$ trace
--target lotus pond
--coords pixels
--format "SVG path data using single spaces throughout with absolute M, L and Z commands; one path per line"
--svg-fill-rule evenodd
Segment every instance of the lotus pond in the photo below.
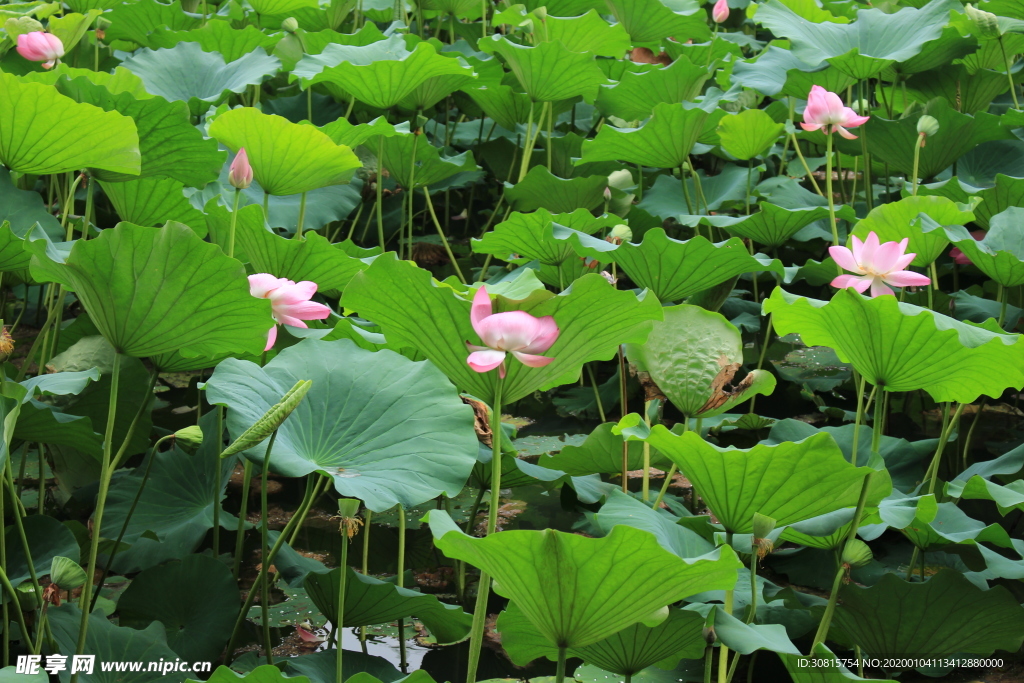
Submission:
M 1024 340 L 1024 60 L 1024 5 L 1018 0 L 881 0 L 527 0 L 524 4 L 470 0 L 0 0 L 0 518 L 0 683 L 283 683 L 471 683 L 504 680 L 593 683 L 924 681 L 1024 681 Z

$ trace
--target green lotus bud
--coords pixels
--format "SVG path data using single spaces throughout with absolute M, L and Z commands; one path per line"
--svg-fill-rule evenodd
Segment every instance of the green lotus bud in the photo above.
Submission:
M 79 587 L 85 583 L 86 577 L 86 572 L 78 563 L 67 557 L 58 556 L 53 558 L 51 563 L 50 574 L 51 583 L 57 585 L 63 590 L 72 590 Z
M 258 445 L 276 431 L 302 400 L 311 387 L 312 380 L 299 380 L 282 398 L 278 403 L 273 406 L 253 425 L 239 436 L 222 452 L 221 457 L 227 457 L 254 447 Z
M 864 566 L 872 560 L 873 554 L 869 546 L 864 542 L 856 538 L 848 541 L 844 548 L 842 555 L 842 563 L 854 568 Z
M 972 4 L 966 4 L 965 9 L 966 15 L 976 30 L 979 38 L 998 38 L 1001 33 L 998 22 L 998 18 L 995 14 L 975 8 Z
M 608 186 L 621 190 L 625 190 L 634 185 L 633 177 L 630 171 L 625 169 L 612 172 L 608 177 Z
M 196 425 L 193 425 L 179 430 L 174 434 L 175 444 L 190 455 L 194 454 L 203 442 L 203 433 L 200 427 Z
M 918 119 L 917 126 L 917 132 L 922 135 L 929 137 L 936 135 L 940 127 L 938 120 L 929 115 L 923 115 Z
M 293 17 L 288 17 L 282 22 L 281 27 L 283 31 L 290 33 L 294 33 L 298 30 L 299 26 L 297 20 Z
M 631 241 L 633 237 L 632 229 L 628 225 L 622 224 L 618 224 L 612 228 L 609 234 L 610 238 L 618 243 L 625 241 Z

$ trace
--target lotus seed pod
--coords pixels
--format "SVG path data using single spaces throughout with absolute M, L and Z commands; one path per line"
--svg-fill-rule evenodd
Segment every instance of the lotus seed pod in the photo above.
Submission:
M 998 22 L 998 18 L 995 14 L 975 8 L 972 4 L 965 5 L 965 12 L 968 18 L 978 32 L 978 37 L 985 38 L 998 38 L 1001 33 Z
M 360 499 L 350 498 L 340 498 L 338 501 L 338 515 L 344 518 L 349 518 L 357 516 L 361 503 Z
M 282 22 L 281 27 L 283 31 L 290 33 L 294 33 L 298 30 L 299 26 L 297 20 L 293 17 L 288 17 Z
M 31 582 L 27 581 L 15 588 L 15 592 L 22 610 L 28 612 L 35 610 L 39 607 L 39 596 Z
M 85 570 L 77 563 L 73 560 L 69 558 L 61 556 L 55 556 L 51 562 L 50 575 L 51 583 L 57 585 L 63 590 L 72 590 L 79 587 L 85 583 L 86 577 Z
M 776 527 L 776 519 L 755 512 L 753 518 L 752 527 L 754 538 L 767 538 Z
M 226 457 L 255 447 L 276 431 L 298 405 L 309 390 L 312 384 L 312 380 L 300 380 L 282 397 L 281 401 L 273 406 L 252 426 L 246 430 L 222 452 L 221 457 Z
M 193 425 L 179 430 L 174 434 L 175 442 L 180 448 L 191 455 L 195 453 L 203 442 L 203 432 L 199 426 Z
M 631 241 L 634 236 L 630 227 L 624 224 L 619 224 L 613 227 L 609 235 L 612 239 L 623 241 Z
M 864 566 L 872 560 L 873 554 L 869 546 L 864 542 L 855 538 L 847 542 L 842 554 L 842 563 L 854 568 Z
M 939 122 L 933 117 L 929 115 L 922 115 L 917 122 L 917 132 L 926 136 L 929 137 L 936 135 L 939 130 L 940 126 Z

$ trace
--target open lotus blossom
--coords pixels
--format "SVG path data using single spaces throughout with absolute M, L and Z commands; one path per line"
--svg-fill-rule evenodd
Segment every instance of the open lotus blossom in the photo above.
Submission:
M 279 278 L 267 273 L 258 273 L 249 276 L 250 292 L 254 297 L 270 299 L 272 306 L 272 314 L 275 324 L 269 331 L 265 351 L 269 351 L 274 345 L 277 335 L 277 324 L 286 324 L 294 327 L 307 328 L 305 320 L 313 320 L 326 319 L 332 311 L 328 306 L 309 300 L 317 290 L 317 283 L 310 281 L 295 282 L 284 278 Z
M 845 129 L 862 125 L 868 121 L 870 117 L 858 115 L 853 109 L 845 106 L 837 94 L 830 92 L 816 85 L 811 88 L 808 98 L 808 102 L 803 115 L 805 120 L 800 125 L 806 131 L 812 131 L 822 129 L 826 135 L 837 132 L 846 139 L 854 139 L 858 137 Z
M 852 249 L 840 246 L 833 246 L 828 249 L 833 259 L 844 269 L 856 273 L 837 276 L 831 283 L 832 287 L 841 288 L 853 287 L 861 294 L 870 287 L 871 296 L 890 295 L 895 294 L 889 285 L 902 287 L 911 286 L 924 286 L 930 284 L 930 278 L 905 269 L 915 257 L 917 253 L 905 253 L 908 243 L 907 237 L 899 242 L 888 242 L 881 244 L 876 233 L 872 231 L 862 243 L 856 236 L 852 237 Z
M 718 0 L 713 7 L 712 14 L 713 20 L 717 23 L 723 23 L 729 18 L 729 8 L 727 0 Z
M 957 265 L 971 265 L 972 262 L 968 256 L 958 247 L 954 247 L 950 250 L 949 255 Z M 981 230 L 977 230 L 975 231 L 971 231 L 971 236 L 977 241 L 984 239 L 987 233 Z
M 62 41 L 55 35 L 41 31 L 36 31 L 23 34 L 17 37 L 17 52 L 30 61 L 43 62 L 42 66 L 47 69 L 52 68 L 60 58 L 64 56 L 64 47 Z
M 560 332 L 552 316 L 538 318 L 524 311 L 513 311 L 494 314 L 492 304 L 485 287 L 481 285 L 474 297 L 470 314 L 472 326 L 486 346 L 479 346 L 466 342 L 468 349 L 472 352 L 466 361 L 474 371 L 482 373 L 498 368 L 500 377 L 504 378 L 506 374 L 505 360 L 507 352 L 529 367 L 542 367 L 552 362 L 554 358 L 537 355 L 546 351 L 556 342 Z

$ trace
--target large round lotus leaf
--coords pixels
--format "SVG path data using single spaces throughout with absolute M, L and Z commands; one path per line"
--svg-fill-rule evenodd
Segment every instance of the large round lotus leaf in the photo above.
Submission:
M 601 175 L 564 179 L 556 176 L 544 166 L 537 165 L 531 168 L 525 177 L 514 186 L 506 186 L 505 197 L 510 207 L 519 212 L 532 212 L 542 208 L 557 213 L 573 212 L 581 208 L 588 211 L 596 209 L 604 202 L 603 194 L 608 186 L 607 176 Z
M 452 643 L 462 640 L 469 633 L 472 617 L 457 606 L 443 603 L 433 596 L 404 588 L 357 572 L 346 566 L 345 617 L 343 627 L 388 623 L 400 618 L 413 616 L 424 624 L 439 643 Z M 336 623 L 340 570 L 336 568 L 327 573 L 312 573 L 304 580 L 304 585 L 314 604 L 331 623 Z
M 617 83 L 601 86 L 596 103 L 598 108 L 605 115 L 613 115 L 627 121 L 639 121 L 649 117 L 657 104 L 690 101 L 699 95 L 704 84 L 710 77 L 710 71 L 703 66 L 694 64 L 685 57 L 680 57 L 666 67 L 642 72 L 625 71 Z
M 741 160 L 748 160 L 767 151 L 784 131 L 784 124 L 775 122 L 763 109 L 749 109 L 732 116 L 723 117 L 719 123 L 718 132 L 722 147 L 729 153 Z
M 479 239 L 474 238 L 471 243 L 474 252 L 494 255 L 509 262 L 520 263 L 536 260 L 545 265 L 557 265 L 578 256 L 569 237 L 574 235 L 581 240 L 600 230 L 611 228 L 621 220 L 615 216 L 603 216 L 595 218 L 586 209 L 577 209 L 571 213 L 553 214 L 544 207 L 530 213 L 514 212 Z M 591 248 L 611 250 L 613 245 L 596 238 L 586 241 Z
M 481 538 L 465 535 L 444 511 L 430 511 L 428 520 L 437 547 L 451 558 L 464 560 L 480 568 L 495 580 L 495 591 L 512 600 L 551 645 L 573 648 L 588 646 L 649 617 L 652 613 L 683 598 L 707 590 L 726 590 L 734 587 L 740 563 L 732 549 L 726 546 L 694 560 L 684 560 L 662 548 L 653 534 L 626 526 L 617 526 L 604 538 L 590 538 L 549 529 L 541 531 L 507 531 Z
M 250 24 L 239 29 L 233 27 L 230 21 L 215 21 L 208 22 L 199 28 L 185 31 L 174 31 L 160 28 L 149 35 L 147 46 L 151 48 L 172 48 L 180 42 L 197 42 L 206 52 L 219 52 L 227 62 L 231 62 L 240 58 L 259 47 L 270 53 L 282 38 L 284 33 L 267 34 Z
M 679 216 L 677 220 L 686 225 L 704 224 L 719 227 L 736 236 L 748 238 L 765 245 L 775 247 L 781 246 L 802 229 L 818 220 L 827 219 L 829 215 L 828 208 L 824 206 L 793 208 L 785 208 L 762 200 L 757 206 L 759 210 L 748 216 L 727 216 L 719 215 Z M 837 216 L 849 220 L 856 216 L 848 206 L 838 207 Z
M 479 42 L 479 49 L 484 52 L 500 54 L 526 93 L 535 102 L 553 102 L 580 96 L 590 102 L 596 97 L 599 86 L 606 82 L 606 78 L 596 63 L 594 55 L 571 51 L 560 43 L 546 42 L 532 47 L 515 44 L 499 33 Z M 534 108 L 534 124 L 539 121 L 539 107 Z
M 883 657 L 903 656 L 909 653 L 927 652 L 930 657 L 965 653 L 987 656 L 997 650 L 1016 652 L 1024 641 L 1024 609 L 1008 590 L 1001 586 L 983 591 L 956 571 L 943 569 L 923 583 L 909 583 L 896 574 L 887 573 L 874 586 L 863 588 L 851 583 L 840 591 L 840 604 L 835 613 L 831 635 L 845 644 L 859 646 L 866 656 Z
M 199 26 L 203 21 L 202 15 L 185 12 L 179 0 L 173 0 L 169 5 L 155 0 L 139 0 L 132 3 L 119 3 L 105 17 L 110 19 L 110 27 L 105 31 L 106 41 L 125 40 L 141 45 L 147 45 L 149 34 L 157 28 L 168 28 L 172 30 L 185 30 Z
M 645 344 L 627 346 L 627 353 L 631 363 L 636 365 L 642 382 L 648 379 L 656 385 L 652 390 L 659 390 L 687 417 L 707 417 L 719 414 L 757 394 L 770 395 L 777 384 L 774 375 L 765 370 L 753 370 L 734 384 L 733 378 L 743 364 L 743 341 L 740 331 L 721 314 L 696 306 L 684 304 L 663 309 L 664 319 L 655 323 Z
M 265 114 L 249 106 L 226 112 L 215 119 L 209 128 L 209 134 L 236 152 L 245 147 L 256 180 L 266 192 L 276 195 L 298 194 L 322 187 L 348 182 L 361 163 L 349 147 L 335 144 L 329 137 L 314 126 L 293 123 L 280 116 Z
M 332 476 L 336 490 L 344 496 L 361 498 L 372 511 L 381 512 L 396 505 L 414 506 L 443 494 L 456 495 L 464 485 L 476 461 L 477 446 L 472 409 L 461 401 L 454 388 L 431 363 L 413 362 L 391 351 L 370 352 L 359 348 L 349 340 L 326 342 L 308 339 L 283 351 L 263 368 L 252 362 L 229 359 L 221 363 L 205 386 L 209 402 L 228 406 L 227 427 L 235 437 L 251 426 L 299 380 L 312 379 L 313 387 L 279 430 L 271 456 L 271 470 L 293 478 L 317 472 Z M 245 453 L 256 462 L 262 461 L 268 446 L 265 442 Z
M 560 451 L 552 455 L 541 455 L 537 464 L 550 469 L 559 470 L 573 476 L 586 476 L 592 474 L 616 474 L 622 472 L 622 437 L 612 433 L 613 423 L 604 423 L 595 428 L 581 445 L 566 444 Z M 640 443 L 628 443 L 628 469 L 634 470 L 643 468 L 643 449 Z M 651 465 L 666 470 L 670 463 L 662 456 L 652 449 L 651 456 Z
M 848 462 L 830 435 L 822 433 L 797 442 L 785 442 L 775 446 L 759 444 L 750 449 L 720 448 L 705 441 L 693 431 L 678 436 L 661 425 L 655 425 L 644 439 L 677 464 L 721 524 L 733 533 L 751 533 L 754 513 L 774 518 L 779 526 L 795 523 L 848 507 L 857 506 L 864 478 L 875 471 L 869 467 L 855 467 Z M 876 505 L 891 492 L 891 482 L 884 470 L 873 478 L 868 492 L 867 505 Z M 641 426 L 623 430 L 628 438 L 644 438 L 646 429 Z
M 648 166 L 673 169 L 682 166 L 709 125 L 713 129 L 724 114 L 722 110 L 713 110 L 704 105 L 669 103 L 660 103 L 654 106 L 651 118 L 639 128 L 621 129 L 605 124 L 594 138 L 583 143 L 581 163 L 601 161 L 621 161 Z
M 990 218 L 990 228 L 981 241 L 975 241 L 965 228 L 951 228 L 946 231 L 971 262 L 996 282 L 1006 287 L 1013 287 L 1024 284 L 1024 232 L 1020 229 L 1024 218 L 1024 208 L 1010 207 Z
M 240 604 L 238 588 L 229 568 L 219 560 L 206 555 L 196 554 L 148 569 L 136 576 L 118 601 L 119 625 L 142 629 L 155 621 L 162 623 L 167 630 L 167 644 L 183 659 L 196 661 L 216 659 L 230 635 Z
M 76 242 L 64 264 L 49 259 L 40 240 L 28 244 L 34 253 L 31 271 L 38 280 L 58 282 L 76 293 L 99 331 L 119 352 L 139 358 L 179 350 L 188 355 L 213 355 L 232 352 L 261 353 L 272 321 L 269 301 L 252 297 L 242 264 L 226 256 L 217 246 L 202 241 L 189 227 L 173 223 L 158 229 L 122 223 L 115 228 L 102 231 L 98 238 Z
M 879 205 L 855 225 L 852 234 L 863 241 L 870 232 L 875 232 L 881 242 L 898 241 L 909 238 L 907 251 L 917 253 L 911 265 L 922 267 L 929 265 L 945 251 L 950 241 L 942 229 L 922 230 L 923 225 L 919 215 L 924 214 L 931 219 L 930 226 L 937 224 L 941 226 L 964 225 L 975 218 L 972 212 L 943 197 L 909 196 L 895 202 Z
M 122 221 L 140 226 L 155 227 L 172 221 L 186 225 L 203 238 L 207 233 L 206 218 L 201 212 L 192 206 L 185 194 L 185 186 L 179 181 L 168 177 L 156 176 L 116 182 L 98 181 Z
M 470 322 L 471 294 L 458 295 L 452 288 L 432 281 L 429 272 L 383 254 L 365 271 L 356 275 L 348 285 L 343 298 L 344 306 L 381 326 L 389 343 L 399 348 L 415 349 L 440 369 L 462 390 L 489 401 L 493 394 L 498 372 L 476 373 L 467 364 L 466 340 L 478 340 Z M 661 319 L 661 307 L 653 297 L 639 298 L 631 292 L 617 291 L 595 273 L 576 280 L 570 289 L 557 296 L 539 289 L 524 300 L 514 301 L 498 297 L 493 311 L 522 310 L 538 317 L 552 315 L 560 331 L 558 340 L 543 354 L 556 360 L 541 368 L 530 368 L 514 360 L 508 361 L 507 377 L 503 385 L 503 402 L 510 403 L 536 391 L 578 381 L 584 362 L 612 359 L 620 344 L 645 341 L 652 320 Z
M 0 163 L 19 173 L 40 175 L 76 171 L 88 167 L 137 176 L 141 168 L 138 133 L 135 123 L 130 117 L 87 104 L 79 103 L 59 93 L 54 87 L 37 83 L 23 83 L 15 76 L 0 71 L 0 149 Z M 103 145 L 96 145 L 96 140 L 103 140 Z
M 654 534 L 663 548 L 685 559 L 698 557 L 713 551 L 714 545 L 697 530 L 681 522 L 681 519 L 665 511 L 652 509 L 649 504 L 639 501 L 631 495 L 616 489 L 610 492 L 598 513 L 590 516 L 590 521 L 604 533 L 609 533 L 616 525 L 624 525 L 644 530 Z M 710 518 L 703 516 L 695 516 L 687 519 L 687 523 L 693 522 L 697 525 L 705 523 L 703 530 L 710 536 L 713 532 L 710 526 Z
M 680 658 L 697 659 L 701 657 L 706 646 L 703 636 L 705 618 L 698 612 L 672 608 L 664 621 L 652 627 L 637 623 L 593 644 L 569 650 L 568 656 L 581 658 L 587 663 L 620 675 L 632 675 L 658 663 L 662 668 L 675 665 Z M 501 635 L 502 646 L 516 666 L 525 666 L 539 657 L 557 659 L 558 651 L 530 622 L 516 605 L 510 602 L 507 607 L 499 616 L 496 629 Z
M 684 36 L 696 43 L 704 42 L 711 38 L 705 15 L 695 0 L 606 0 L 608 8 L 615 17 L 624 27 L 634 43 L 643 43 L 660 40 L 670 36 Z
M 98 610 L 90 614 L 85 646 L 85 653 L 96 656 L 93 674 L 81 674 L 79 679 L 85 683 L 154 683 L 161 680 L 170 683 L 181 683 L 190 675 L 185 671 L 170 671 L 165 676 L 159 671 L 147 671 L 148 663 L 161 661 L 174 662 L 178 657 L 177 653 L 168 646 L 163 625 L 155 622 L 143 630 L 117 626 Z M 76 602 L 48 608 L 48 617 L 60 653 L 75 653 L 82 616 Z M 105 671 L 99 662 L 139 662 L 144 663 L 140 671 Z M 70 665 L 60 672 L 60 679 L 65 682 L 71 680 Z M 70 655 L 67 660 L 68 665 L 72 660 Z
M 937 401 L 973 402 L 982 394 L 998 398 L 1007 387 L 1024 387 L 1024 344 L 1020 335 L 1001 334 L 979 326 L 961 322 L 926 309 L 899 302 L 891 294 L 868 299 L 850 289 L 837 291 L 829 303 L 797 296 L 777 288 L 764 303 L 764 312 L 773 314 L 774 325 L 779 334 L 799 333 L 804 343 L 813 346 L 821 345 L 833 347 L 841 361 L 851 363 L 864 378 L 890 392 L 925 390 Z

